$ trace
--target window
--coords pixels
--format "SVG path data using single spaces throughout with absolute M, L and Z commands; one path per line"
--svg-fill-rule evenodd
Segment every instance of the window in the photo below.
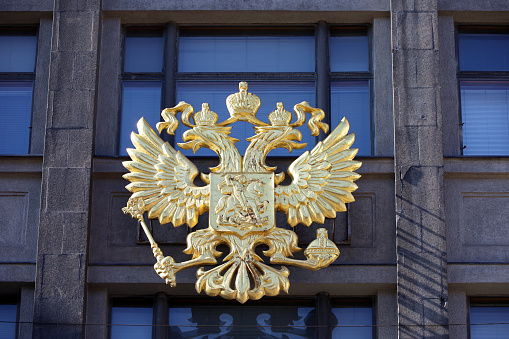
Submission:
M 333 327 L 332 334 L 332 338 L 360 338 L 367 339 L 375 337 L 373 324 L 374 322 L 372 304 L 370 300 L 354 299 L 349 301 L 345 300 L 339 300 L 332 303 L 332 323 Z
M 357 133 L 356 147 L 360 148 L 360 155 L 371 155 L 370 83 L 372 76 L 370 72 L 368 32 L 366 27 L 330 27 L 329 36 L 318 36 L 314 27 L 299 27 L 246 28 L 240 27 L 180 27 L 174 41 L 169 38 L 170 34 L 161 30 L 144 28 L 130 28 L 126 29 L 123 83 L 122 120 L 120 154 L 126 155 L 125 148 L 130 146 L 129 135 L 142 114 L 153 127 L 160 118 L 160 106 L 170 107 L 181 101 L 186 101 L 199 111 L 203 102 L 208 102 L 211 110 L 217 113 L 221 122 L 230 116 L 224 103 L 227 96 L 238 91 L 238 81 L 247 81 L 250 85 L 248 91 L 259 96 L 262 104 L 256 117 L 266 122 L 268 114 L 276 108 L 276 102 L 283 102 L 286 110 L 293 111 L 293 105 L 306 100 L 313 106 L 319 106 L 327 112 L 330 104 L 332 114 L 326 118 L 334 128 L 343 116 L 347 116 L 351 124 L 351 130 Z M 241 140 L 236 145 L 242 154 L 249 143 L 245 139 L 255 133 L 251 124 L 237 121 L 231 135 Z M 294 150 L 291 155 L 284 149 L 273 150 L 268 156 L 295 156 L 312 147 L 316 140 L 304 126 L 299 128 L 308 147 L 303 150 Z M 316 61 L 319 54 L 325 56 L 329 54 L 326 48 L 317 49 L 317 39 L 327 39 L 330 51 L 330 62 L 324 75 L 318 75 Z M 180 125 L 171 141 L 182 142 L 181 135 L 186 128 Z M 326 81 L 326 93 L 317 93 L 317 83 Z M 196 154 L 201 156 L 214 155 L 209 149 L 199 149 Z M 326 98 L 327 104 L 317 105 L 319 95 Z M 187 156 L 193 155 L 192 150 L 180 150 Z M 162 89 L 171 89 L 175 93 L 163 93 Z M 144 86 L 146 93 L 141 92 L 140 86 Z M 160 58 L 154 58 L 154 53 L 159 53 Z M 172 86 L 165 83 L 171 80 Z
M 151 300 L 145 300 L 114 301 L 111 311 L 111 317 L 110 338 L 135 339 L 148 338 L 152 338 L 153 312 Z
M 0 29 L 0 103 L 0 116 L 2 119 L 3 128 L 0 134 L 0 154 L 28 154 L 29 150 L 33 84 L 35 79 L 35 67 L 37 38 L 35 29 Z
M 187 299 L 168 297 L 161 293 L 154 300 L 153 306 L 145 300 L 114 300 L 111 314 L 111 338 L 137 338 L 166 337 L 174 339 L 259 338 L 318 339 L 317 333 L 318 329 L 328 328 L 329 334 L 334 338 L 373 338 L 374 325 L 372 300 L 368 298 L 344 299 L 332 299 L 332 305 L 328 302 L 316 302 L 322 298 L 288 299 L 264 299 L 249 302 L 243 305 L 236 302 L 217 298 L 191 298 Z M 320 307 L 330 311 L 330 317 L 314 317 Z M 158 319 L 158 323 L 152 319 Z
M 471 300 L 470 309 L 470 335 L 471 339 L 488 339 L 509 338 L 509 300 L 505 298 L 497 299 L 493 299 L 475 299 Z
M 125 55 L 123 68 L 122 83 L 122 99 L 121 132 L 119 146 L 119 154 L 123 155 L 127 155 L 126 148 L 132 147 L 130 136 L 131 131 L 137 131 L 136 126 L 137 121 L 143 116 L 151 126 L 155 128 L 155 124 L 160 120 L 160 115 L 162 95 L 163 73 L 163 58 L 164 54 L 163 45 L 163 30 L 159 28 L 139 28 L 135 30 L 127 29 L 124 44 Z
M 3 296 L 1 301 L 0 299 L 0 338 L 4 338 L 7 339 L 12 338 L 16 338 L 17 326 L 17 304 L 15 299 L 5 298 Z
M 458 37 L 459 63 L 459 83 L 461 99 L 461 106 L 463 133 L 463 155 L 509 155 L 509 34 L 507 29 L 476 27 L 460 27 Z

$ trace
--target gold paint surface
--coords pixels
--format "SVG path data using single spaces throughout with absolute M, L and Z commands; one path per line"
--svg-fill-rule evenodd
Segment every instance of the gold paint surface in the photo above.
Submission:
M 326 267 L 337 259 L 339 251 L 323 228 L 317 229 L 317 237 L 304 252 L 306 260 L 293 259 L 293 253 L 301 250 L 297 245 L 297 235 L 293 231 L 275 226 L 275 211 L 285 212 L 289 226 L 293 227 L 300 223 L 307 226 L 314 222 L 323 224 L 326 218 L 334 218 L 337 212 L 346 211 L 346 204 L 354 201 L 352 193 L 358 188 L 353 182 L 361 176 L 355 172 L 362 164 L 353 160 L 358 150 L 350 148 L 354 141 L 354 134 L 348 134 L 349 124 L 345 118 L 328 136 L 310 151 L 306 151 L 287 168 L 292 182 L 282 186 L 285 172 L 275 173 L 278 168 L 266 166 L 265 160 L 270 151 L 277 148 L 302 149 L 307 145 L 299 142 L 303 136 L 296 128 L 306 123 L 306 112 L 311 115 L 307 123 L 312 135 L 317 136 L 320 130 L 328 133 L 328 125 L 320 121 L 326 116 L 323 111 L 304 102 L 294 106 L 295 122 L 291 113 L 280 102 L 268 116 L 269 124 L 255 117 L 260 105 L 259 97 L 248 92 L 248 83 L 240 82 L 239 92 L 228 96 L 226 103 L 231 116 L 219 124 L 217 114 L 211 110 L 208 103 L 203 103 L 201 111 L 195 113 L 192 106 L 184 102 L 160 112 L 164 121 L 157 124 L 157 131 L 173 134 L 179 124 L 178 113 L 182 124 L 190 128 L 183 133 L 183 142 L 177 145 L 183 149 L 208 148 L 217 153 L 220 161 L 219 165 L 210 169 L 210 173 L 200 173 L 190 160 L 162 139 L 142 117 L 138 123 L 138 133 L 131 133 L 134 148 L 126 149 L 132 160 L 122 163 L 130 172 L 123 177 L 131 182 L 126 188 L 133 193 L 123 211 L 139 221 L 150 242 L 156 261 L 155 270 L 171 287 L 176 285 L 176 273 L 187 268 L 204 265 L 218 265 L 208 270 L 202 267 L 197 270 L 196 291 L 242 302 L 259 299 L 265 295 L 274 296 L 289 290 L 289 270 L 283 265 L 279 270 L 267 264 L 255 251 L 256 247 L 263 244 L 269 247 L 262 255 L 269 257 L 271 264 L 288 265 L 314 270 Z M 189 260 L 178 263 L 170 256 L 164 256 L 145 223 L 144 214 L 150 219 L 158 218 L 161 224 L 172 223 L 175 228 L 185 224 L 191 228 L 197 224 L 199 215 L 209 211 L 209 227 L 189 233 L 185 252 L 193 257 Z M 246 121 L 254 125 L 255 135 L 247 139 L 251 143 L 242 157 L 235 146 L 238 139 L 230 137 L 231 125 L 237 121 Z M 216 258 L 223 254 L 215 248 L 222 243 L 228 245 L 230 252 L 219 266 Z M 194 181 L 198 173 L 207 186 L 197 186 Z

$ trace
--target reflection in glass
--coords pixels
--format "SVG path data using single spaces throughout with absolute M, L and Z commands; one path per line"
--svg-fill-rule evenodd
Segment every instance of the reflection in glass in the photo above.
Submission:
M 371 307 L 332 307 L 333 319 L 333 327 L 332 338 L 361 339 L 368 339 L 373 337 L 373 330 L 372 326 L 373 322 L 372 309 Z
M 24 72 L 34 72 L 35 70 L 36 51 L 37 39 L 35 35 L 22 36 L 0 35 L 0 73 L 9 72 L 19 73 Z
M 182 308 L 170 308 L 169 315 L 170 333 L 169 337 L 173 339 L 204 339 L 227 338 L 243 338 L 247 339 L 256 338 L 264 339 L 274 338 L 297 339 L 314 339 L 314 309 L 310 307 L 278 306 L 240 306 L 236 307 L 204 306 Z
M 293 113 L 293 105 L 307 100 L 313 107 L 315 102 L 315 86 L 313 82 L 249 82 L 248 92 L 258 95 L 261 101 L 261 105 L 256 116 L 260 121 L 268 122 L 268 114 L 276 109 L 276 102 L 283 102 L 286 110 Z M 210 104 L 210 109 L 218 114 L 218 122 L 222 122 L 230 116 L 225 104 L 227 96 L 238 91 L 238 82 L 183 82 L 177 82 L 177 101 L 185 101 L 194 107 L 195 112 L 201 111 L 201 105 L 204 101 Z M 242 156 L 248 145 L 246 138 L 254 135 L 254 129 L 251 124 L 244 122 L 235 122 L 231 136 L 241 140 L 235 144 Z M 268 156 L 298 155 L 315 145 L 315 137 L 310 136 L 310 132 L 306 125 L 298 128 L 302 134 L 302 142 L 307 142 L 308 146 L 302 150 L 293 150 L 291 154 L 285 149 L 277 149 L 270 152 Z M 217 156 L 213 152 L 207 149 L 199 149 L 195 155 L 208 156 Z M 179 126 L 176 132 L 176 142 L 182 142 L 182 134 L 187 127 Z M 193 155 L 192 150 L 180 150 L 187 156 Z
M 141 117 L 145 118 L 151 127 L 155 129 L 156 123 L 160 121 L 161 103 L 161 91 L 162 85 L 160 81 L 124 81 L 123 86 L 122 109 L 122 117 L 119 154 L 123 155 L 127 155 L 126 148 L 133 148 L 132 143 L 130 139 L 130 135 L 132 131 L 138 132 L 136 124 Z
M 178 72 L 184 72 L 315 72 L 315 45 L 313 36 L 260 36 L 246 35 L 244 36 L 181 36 L 179 40 L 179 53 Z
M 509 34 L 458 34 L 459 56 L 459 65 L 460 71 L 509 71 Z
M 463 135 L 464 155 L 509 155 L 509 81 L 502 81 L 465 80 L 460 81 L 461 105 L 463 128 Z
M 0 304 L 0 338 L 5 339 L 12 339 L 16 338 L 16 329 L 17 305 Z
M 509 338 L 509 307 L 493 306 L 481 306 L 477 307 L 470 307 L 470 324 L 471 339 L 496 339 Z
M 150 307 L 112 307 L 111 322 L 111 333 L 110 338 L 113 339 L 148 339 L 152 337 L 152 323 L 153 309 Z
M 368 39 L 367 35 L 345 35 L 341 36 L 330 36 L 330 68 L 331 72 L 354 72 L 369 71 L 369 56 Z
M 151 73 L 162 72 L 163 66 L 163 37 L 131 37 L 127 36 L 125 40 L 125 51 L 124 72 L 141 73 Z
M 358 155 L 371 155 L 371 137 L 370 99 L 369 80 L 362 80 L 360 81 L 336 81 L 331 83 L 331 129 L 336 127 L 340 122 L 343 117 L 346 117 L 350 125 L 350 132 L 355 132 L 355 142 L 352 148 L 359 148 Z
M 31 117 L 33 81 L 18 81 L 14 82 L 6 81 L 0 81 L 0 115 L 2 118 L 2 133 L 0 133 L 0 154 L 27 154 L 29 151 L 30 127 Z

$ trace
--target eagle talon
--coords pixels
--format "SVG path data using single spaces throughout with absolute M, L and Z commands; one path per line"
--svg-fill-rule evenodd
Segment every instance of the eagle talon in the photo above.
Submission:
M 176 287 L 176 281 L 174 268 L 174 264 L 175 264 L 174 260 L 171 256 L 167 256 L 162 259 L 158 260 L 154 267 L 155 270 L 158 275 L 165 280 L 166 284 L 168 284 L 172 287 Z

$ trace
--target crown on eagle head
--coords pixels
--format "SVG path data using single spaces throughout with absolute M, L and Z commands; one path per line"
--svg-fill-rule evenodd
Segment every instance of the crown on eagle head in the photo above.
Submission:
M 229 112 L 232 117 L 237 114 L 247 114 L 255 116 L 260 106 L 260 99 L 257 95 L 247 92 L 248 86 L 247 82 L 239 82 L 239 92 L 229 95 L 226 100 L 226 104 Z

